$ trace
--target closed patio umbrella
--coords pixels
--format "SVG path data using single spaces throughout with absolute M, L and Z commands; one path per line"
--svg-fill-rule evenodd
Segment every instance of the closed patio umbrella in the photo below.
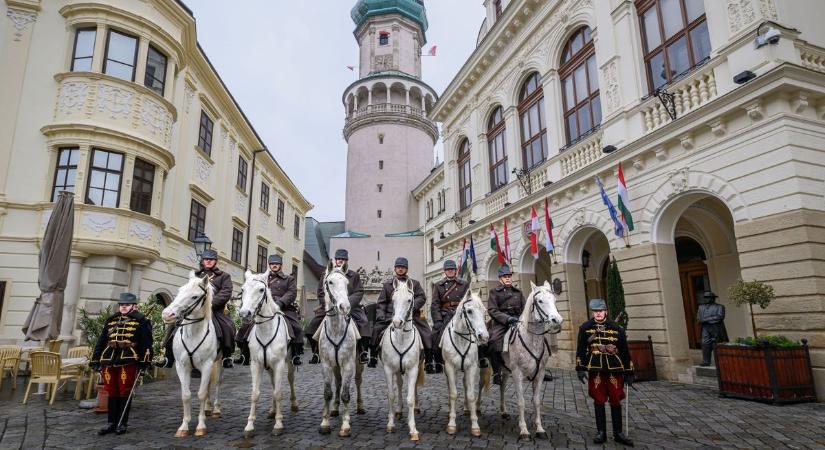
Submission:
M 66 285 L 70 261 L 71 245 L 73 233 L 74 214 L 73 193 L 65 192 L 60 192 L 58 200 L 48 222 L 40 248 L 38 274 L 38 282 L 41 294 L 35 301 L 22 329 L 25 335 L 25 340 L 45 341 L 59 337 L 63 308 L 63 296 Z

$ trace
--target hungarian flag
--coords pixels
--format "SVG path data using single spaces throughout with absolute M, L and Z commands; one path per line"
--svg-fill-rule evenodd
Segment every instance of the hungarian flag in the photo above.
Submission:
M 496 252 L 498 257 L 498 261 L 500 265 L 505 263 L 505 259 L 500 246 L 498 236 L 493 224 L 491 224 L 490 233 L 490 244 L 491 250 Z
M 474 247 L 474 242 L 472 236 L 471 236 L 469 249 L 468 250 L 468 260 L 471 261 L 472 273 L 477 275 L 478 268 L 477 263 Z
M 550 217 L 549 212 L 548 201 L 549 200 L 545 199 L 544 212 L 544 222 L 546 238 L 546 249 L 548 253 L 553 253 L 554 249 L 554 241 L 552 233 L 553 223 Z
M 634 226 L 631 211 L 631 206 L 621 163 L 619 163 L 618 170 L 618 184 L 617 188 L 618 194 L 618 208 L 620 213 L 621 219 L 624 224 L 626 229 L 630 232 L 634 230 Z
M 530 239 L 530 249 L 532 256 L 533 254 L 534 259 L 538 259 L 539 255 L 538 242 L 538 236 L 540 229 L 539 221 L 535 207 L 531 207 Z
M 433 45 L 429 51 L 429 56 L 436 56 L 437 49 L 437 45 Z
M 504 222 L 503 232 L 504 236 L 504 244 L 503 253 L 508 265 L 512 264 L 511 263 L 511 252 L 510 245 L 508 228 L 507 224 L 507 220 L 505 217 Z
M 618 212 L 612 202 L 607 195 L 605 191 L 604 186 L 601 180 L 597 175 L 594 179 L 600 190 L 600 195 L 604 204 L 607 208 L 610 216 L 614 224 L 614 230 L 617 237 L 625 237 L 625 229 L 624 225 L 618 216 Z
M 469 250 L 467 244 L 468 244 L 466 239 L 464 239 L 462 251 L 459 257 L 459 266 L 460 268 L 459 277 L 462 278 L 464 277 L 468 270 L 468 254 Z
M 345 66 L 351 71 L 354 71 L 354 68 L 356 67 L 349 65 Z

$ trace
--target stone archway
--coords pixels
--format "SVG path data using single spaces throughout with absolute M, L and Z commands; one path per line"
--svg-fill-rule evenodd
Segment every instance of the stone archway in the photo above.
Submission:
M 573 231 L 566 240 L 564 271 L 567 283 L 567 294 L 570 312 L 570 319 L 572 324 L 581 324 L 589 318 L 588 303 L 590 299 L 602 297 L 603 287 L 603 274 L 602 267 L 603 263 L 610 255 L 610 247 L 609 240 L 600 227 L 585 225 Z

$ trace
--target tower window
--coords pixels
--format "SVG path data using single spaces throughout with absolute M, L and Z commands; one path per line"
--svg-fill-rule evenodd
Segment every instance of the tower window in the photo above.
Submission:
M 377 187 L 379 193 L 382 192 L 383 186 L 383 184 L 378 184 Z
M 383 144 L 384 142 L 384 137 L 385 137 L 383 133 L 378 134 L 379 144 Z
M 378 168 L 381 170 L 382 170 L 384 166 L 384 162 L 383 160 L 379 160 L 378 164 Z
M 382 217 L 382 210 L 377 210 L 377 217 L 380 218 Z
M 379 45 L 388 45 L 389 43 L 390 32 L 380 32 L 379 35 Z

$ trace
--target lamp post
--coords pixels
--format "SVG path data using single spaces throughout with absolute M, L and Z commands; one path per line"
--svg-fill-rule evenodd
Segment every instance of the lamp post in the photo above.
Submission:
M 532 184 L 531 173 L 530 169 L 518 169 L 514 168 L 512 171 L 513 175 L 514 173 L 522 186 L 527 196 L 532 193 Z
M 206 250 L 210 250 L 213 242 L 203 233 L 199 232 L 193 242 L 193 246 L 195 250 L 198 259 L 200 260 L 203 254 Z

